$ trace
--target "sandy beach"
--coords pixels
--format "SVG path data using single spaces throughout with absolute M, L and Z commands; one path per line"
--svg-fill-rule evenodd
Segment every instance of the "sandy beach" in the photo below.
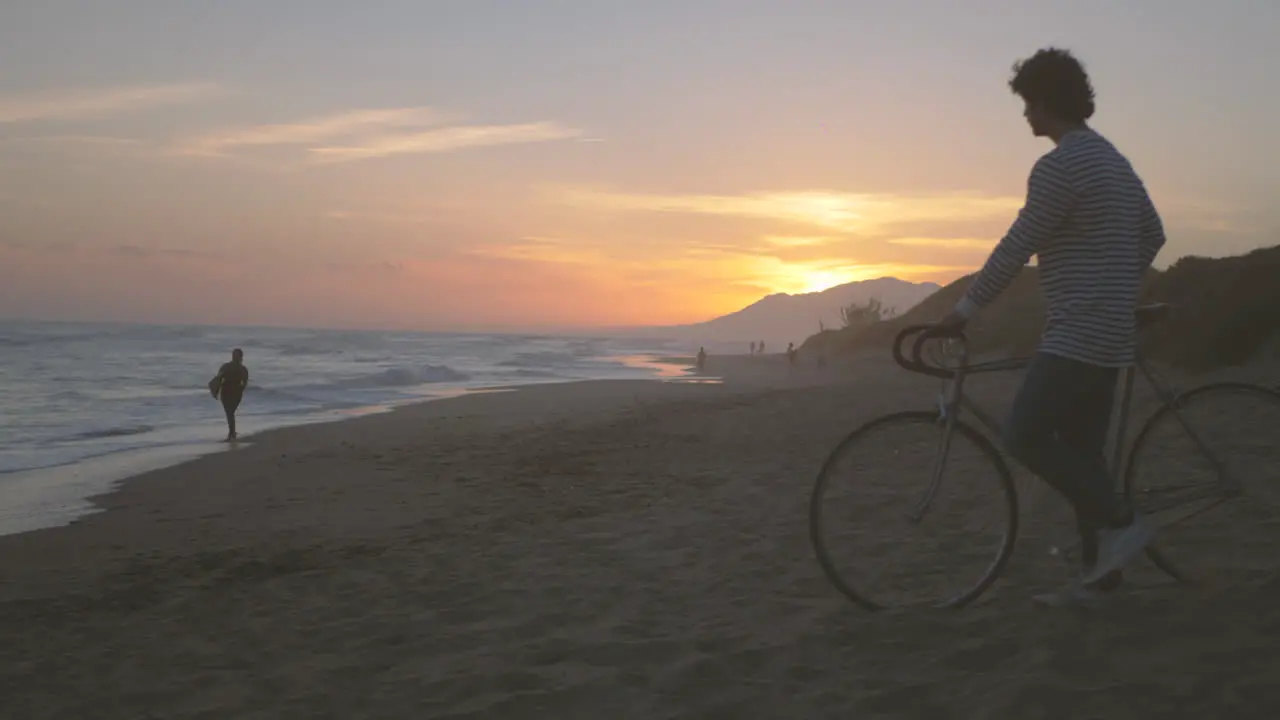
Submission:
M 847 602 L 824 578 L 808 542 L 807 505 L 814 475 L 833 445 L 859 422 L 892 410 L 929 407 L 936 385 L 877 360 L 846 368 L 788 370 L 784 358 L 713 358 L 708 372 L 725 374 L 724 384 L 604 381 L 542 386 L 425 403 L 351 421 L 271 431 L 232 450 L 136 477 L 97 501 L 105 510 L 65 526 L 0 538 L 0 718 L 698 718 L 1273 718 L 1280 715 L 1280 575 L 1264 570 L 1193 590 L 1138 567 L 1133 588 L 1100 612 L 1046 611 L 1027 599 L 1066 580 L 1072 568 L 1047 554 L 1048 537 L 1061 530 L 1067 515 L 1046 489 L 1027 496 L 1018 547 L 1002 579 L 973 606 L 957 611 L 915 610 L 870 614 Z M 1016 379 L 990 377 L 973 390 L 993 408 L 1005 408 Z

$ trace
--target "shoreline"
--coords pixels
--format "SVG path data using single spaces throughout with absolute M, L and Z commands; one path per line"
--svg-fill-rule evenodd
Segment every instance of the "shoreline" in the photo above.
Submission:
M 99 510 L 93 499 L 110 493 L 117 484 L 137 475 L 178 466 L 191 461 L 249 445 L 260 435 L 286 429 L 346 422 L 365 417 L 394 411 L 400 405 L 384 405 L 330 411 L 302 417 L 296 422 L 272 425 L 262 430 L 246 435 L 237 443 L 212 439 L 193 439 L 194 432 L 186 432 L 186 439 L 152 446 L 114 450 L 49 466 L 25 469 L 0 475 L 0 537 L 33 530 L 65 526 Z M 410 405 L 456 397 L 455 393 L 403 404 Z
M 132 469 L 110 480 L 106 489 L 84 497 L 89 509 L 67 522 L 36 527 L 31 530 L 53 530 L 73 524 L 112 507 L 112 497 L 129 482 L 180 470 L 184 466 L 221 455 L 250 449 L 258 445 L 289 440 L 289 436 L 353 425 L 372 418 L 394 418 L 402 414 L 424 413 L 435 407 L 440 414 L 470 400 L 491 396 L 547 393 L 553 396 L 571 392 L 576 387 L 624 388 L 633 387 L 640 389 L 652 386 L 731 386 L 734 390 L 761 389 L 758 377 L 740 375 L 735 379 L 698 373 L 688 366 L 686 374 L 622 379 L 578 379 L 547 381 L 468 388 L 421 400 L 374 408 L 360 408 L 348 417 L 339 417 L 271 427 L 248 435 L 240 442 L 213 441 L 201 445 L 203 449 L 192 454 L 161 452 L 176 449 L 171 447 L 126 451 L 102 457 L 109 458 L 138 454 L 136 461 L 120 463 Z M 653 358 L 654 363 L 676 367 L 680 358 Z M 20 533 L 6 532 L 0 529 L 0 538 Z M 151 458 L 151 454 L 168 456 Z
M 351 422 L 369 416 L 387 414 L 424 404 L 441 402 L 483 394 L 515 391 L 530 387 L 568 385 L 583 382 L 613 382 L 607 379 L 565 379 L 485 386 L 442 388 L 434 394 L 403 402 L 324 411 L 297 417 L 296 421 L 276 423 L 246 435 L 238 442 L 188 439 L 147 447 L 115 450 L 54 465 L 20 470 L 0 475 L 0 537 L 43 529 L 63 527 L 102 510 L 97 498 L 108 496 L 122 483 L 134 477 L 156 471 L 178 467 L 195 460 L 247 447 L 267 435 L 284 430 Z M 633 380 L 637 382 L 704 382 L 678 357 L 645 356 L 637 367 L 647 367 L 655 373 L 652 377 Z M 211 426 L 221 421 L 211 418 Z
M 194 463 L 245 450 L 284 434 L 314 431 L 361 422 L 366 419 L 419 411 L 424 407 L 457 402 L 488 395 L 567 389 L 583 385 L 675 385 L 754 386 L 758 388 L 778 380 L 778 372 L 786 369 L 784 355 L 763 356 L 733 355 L 711 356 L 722 372 L 699 372 L 692 364 L 693 356 L 644 356 L 641 366 L 650 368 L 656 373 L 648 378 L 543 380 L 512 384 L 455 388 L 416 401 L 331 411 L 294 423 L 276 425 L 248 434 L 234 444 L 223 440 L 189 441 L 168 445 L 111 452 L 55 466 L 18 471 L 0 478 L 0 540 L 12 536 L 71 527 L 112 508 L 112 498 L 134 480 L 178 471 Z M 35 517 L 28 513 L 33 509 L 41 513 Z

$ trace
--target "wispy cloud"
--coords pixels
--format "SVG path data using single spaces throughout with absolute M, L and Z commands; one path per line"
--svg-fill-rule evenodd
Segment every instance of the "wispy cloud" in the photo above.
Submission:
M 800 293 L 817 291 L 846 282 L 892 276 L 908 279 L 933 279 L 951 276 L 971 270 L 969 266 L 935 262 L 858 262 L 848 257 L 793 260 L 755 252 L 746 247 L 694 245 L 675 251 L 664 250 L 658 254 L 638 252 L 604 244 L 545 237 L 525 237 L 510 241 L 480 245 L 467 250 L 469 255 L 482 258 L 565 268 L 597 277 L 605 274 L 618 286 L 637 287 L 654 284 L 664 286 L 745 284 L 751 291 Z
M 353 211 L 343 210 L 334 210 L 323 213 L 324 217 L 334 221 L 345 222 L 353 221 L 411 225 L 428 224 L 438 222 L 438 218 L 415 214 L 388 212 Z
M 889 244 L 897 245 L 929 248 L 950 251 L 990 251 L 996 243 L 997 239 L 913 237 L 902 237 L 888 239 Z
M 895 224 L 946 221 L 968 221 L 1008 216 L 1022 205 L 1022 199 L 1017 197 L 986 196 L 960 193 L 925 196 L 847 193 L 825 190 L 766 192 L 741 195 L 657 195 L 614 193 L 575 189 L 553 191 L 560 200 L 576 206 L 602 210 L 688 213 L 763 219 L 811 226 L 843 232 L 878 233 Z
M 193 103 L 208 100 L 224 93 L 225 89 L 217 83 L 201 82 L 193 83 L 69 90 L 21 95 L 0 96 L 0 124 L 54 120 L 63 120 L 120 113 L 161 106 Z
M 154 148 L 137 139 L 120 137 L 81 135 L 44 135 L 0 138 L 0 154 L 9 153 L 53 153 L 60 154 L 73 158 L 83 158 L 89 155 L 96 157 L 141 157 L 153 154 Z M 70 164 L 69 168 L 79 171 L 87 166 Z
M 301 145 L 324 142 L 372 131 L 384 131 L 390 128 L 421 128 L 440 122 L 443 118 L 438 112 L 426 107 L 405 107 L 407 108 L 363 109 L 314 118 L 294 123 L 270 124 L 227 129 L 186 139 L 179 142 L 176 149 L 179 153 L 194 155 L 217 156 L 237 148 L 288 145 Z
M 828 236 L 801 236 L 779 235 L 770 235 L 762 238 L 765 243 L 772 246 L 787 248 L 809 247 L 825 245 L 836 241 L 839 239 Z
M 134 147 L 144 144 L 139 139 L 105 136 L 77 135 L 47 135 L 45 136 L 25 136 L 0 138 L 0 144 L 16 146 L 87 146 L 110 147 Z
M 602 246 L 553 238 L 530 236 L 507 242 L 480 244 L 468 250 L 467 255 L 493 259 L 561 265 L 586 266 L 596 266 L 604 262 L 620 265 L 626 262 L 620 257 L 612 257 Z
M 479 125 L 446 127 L 415 133 L 382 135 L 368 138 L 356 144 L 341 146 L 319 147 L 310 149 L 317 161 L 327 163 L 344 162 L 404 154 L 441 153 L 476 147 L 532 143 L 568 139 L 580 136 L 583 131 L 554 122 L 538 122 L 512 125 Z
M 181 260 L 204 259 L 227 257 L 229 253 L 158 246 L 154 247 L 131 244 L 122 244 L 105 248 L 104 251 L 139 259 L 177 259 Z
M 513 124 L 462 124 L 460 118 L 426 107 L 353 110 L 291 123 L 233 127 L 182 139 L 174 144 L 173 151 L 181 155 L 218 158 L 245 157 L 245 150 L 290 147 L 302 153 L 299 159 L 311 164 L 334 164 L 397 155 L 451 152 L 470 148 L 583 138 L 582 130 L 551 121 Z

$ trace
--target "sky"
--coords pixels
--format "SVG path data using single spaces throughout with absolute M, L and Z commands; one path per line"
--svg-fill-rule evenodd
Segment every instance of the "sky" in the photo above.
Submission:
M 693 322 L 729 312 L 772 292 L 803 292 L 884 275 L 945 283 L 979 268 L 1022 204 L 1028 170 L 1050 142 L 1031 137 L 1007 83 L 1013 62 L 1049 45 L 1069 48 L 1086 63 L 1099 98 L 1093 126 L 1118 145 L 1138 169 L 1163 216 L 1169 240 L 1156 263 L 1160 268 L 1185 255 L 1228 256 L 1279 242 L 1280 146 L 1269 134 L 1279 125 L 1280 3 L 1270 0 L 895 1 L 827 0 L 369 0 L 223 0 L 219 2 L 18 0 L 0 11 L 0 318 L 472 330 L 550 329 Z

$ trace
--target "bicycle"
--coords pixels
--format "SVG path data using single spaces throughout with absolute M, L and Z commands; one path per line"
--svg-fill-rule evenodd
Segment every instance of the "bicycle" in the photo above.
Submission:
M 810 497 L 810 534 L 817 558 L 830 582 L 850 600 L 871 611 L 897 607 L 840 571 L 831 553 L 835 544 L 827 539 L 825 515 L 840 461 L 857 449 L 887 449 L 894 458 L 917 459 L 921 453 L 903 442 L 875 442 L 874 435 L 885 430 L 924 426 L 930 432 L 935 451 L 928 483 L 905 517 L 910 524 L 919 527 L 944 490 L 943 477 L 959 444 L 978 450 L 975 477 L 986 478 L 998 498 L 994 505 L 1004 524 L 993 556 L 975 582 L 957 593 L 924 601 L 938 607 L 962 607 L 981 596 L 1001 574 L 1010 559 L 1019 528 L 1019 499 L 1008 464 L 987 436 L 961 419 L 962 410 L 972 414 L 985 429 L 998 436 L 1000 423 L 964 394 L 965 379 L 977 374 L 1023 370 L 1031 358 L 1014 358 L 970 364 L 967 340 L 962 330 L 917 324 L 903 329 L 894 340 L 893 358 L 905 370 L 942 379 L 943 387 L 935 410 L 895 412 L 869 421 L 847 435 L 825 460 Z M 1170 529 L 1234 499 L 1259 499 L 1246 492 L 1240 475 L 1203 441 L 1203 434 L 1186 419 L 1189 410 L 1216 399 L 1233 400 L 1228 416 L 1240 416 L 1240 399 L 1257 400 L 1276 415 L 1270 429 L 1280 430 L 1280 391 L 1255 384 L 1239 382 L 1213 382 L 1175 393 L 1139 352 L 1135 364 L 1123 370 L 1118 422 L 1111 425 L 1114 437 L 1109 466 L 1113 479 L 1123 465 L 1124 493 L 1139 511 L 1153 519 L 1171 510 L 1181 513 L 1174 521 L 1156 521 L 1160 532 L 1146 553 L 1158 568 L 1179 582 L 1196 584 L 1196 572 L 1169 552 Z M 1136 481 L 1140 467 L 1152 459 L 1171 459 L 1174 470 L 1156 475 L 1161 478 L 1185 474 L 1186 464 L 1154 449 L 1157 435 L 1171 424 L 1191 440 L 1196 451 L 1213 471 L 1212 481 L 1178 485 L 1160 490 L 1148 488 Z M 985 557 L 975 544 L 961 544 L 959 534 L 974 532 L 971 522 L 955 527 L 955 518 L 944 516 L 953 526 L 943 526 L 936 542 L 937 562 L 926 570 L 890 576 L 897 586 L 918 585 L 950 569 L 960 559 Z M 1160 403 L 1138 431 L 1126 454 L 1124 446 L 1137 371 L 1145 377 Z M 867 511 L 875 520 L 897 515 L 884 507 L 905 497 L 897 481 L 888 485 L 865 482 L 859 484 L 872 493 L 871 499 L 853 502 L 853 512 Z M 902 552 L 905 540 L 871 532 L 872 541 L 882 541 L 879 551 L 859 554 L 883 566 L 891 555 Z M 1162 303 L 1137 307 L 1136 318 L 1140 331 L 1168 315 L 1172 306 Z M 926 343 L 935 339 L 948 343 L 942 359 L 930 365 L 921 355 Z M 1280 441 L 1261 444 L 1267 471 L 1280 467 Z M 972 492 L 956 495 L 962 507 L 987 507 Z M 903 343 L 915 335 L 910 359 L 903 356 Z M 854 473 L 855 480 L 869 474 L 863 471 Z M 1221 421 L 1212 426 L 1230 427 Z

